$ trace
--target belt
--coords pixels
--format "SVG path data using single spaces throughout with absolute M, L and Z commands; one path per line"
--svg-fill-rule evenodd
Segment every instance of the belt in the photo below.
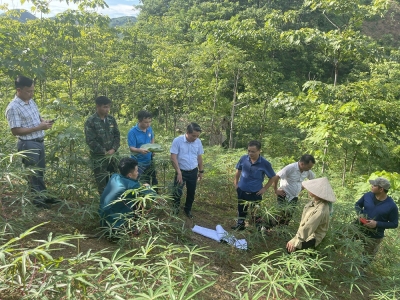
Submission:
M 258 193 L 256 192 L 247 192 L 239 188 L 237 188 L 241 190 L 239 191 L 247 195 L 252 195 Z
M 190 173 L 194 171 L 197 171 L 198 168 L 197 167 L 191 170 L 181 170 L 181 172 Z
M 38 142 L 40 143 L 44 142 L 44 138 L 27 139 L 23 139 L 19 138 L 19 140 L 24 141 Z

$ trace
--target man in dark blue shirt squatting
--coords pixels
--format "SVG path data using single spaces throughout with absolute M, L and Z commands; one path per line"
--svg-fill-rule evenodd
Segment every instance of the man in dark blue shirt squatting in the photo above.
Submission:
M 363 195 L 355 204 L 355 209 L 360 218 L 360 223 L 366 230 L 364 231 L 366 236 L 372 240 L 367 242 L 364 249 L 367 255 L 374 257 L 378 250 L 379 246 L 383 239 L 385 229 L 396 228 L 398 227 L 398 207 L 392 198 L 387 195 L 388 191 L 390 188 L 390 183 L 386 178 L 379 177 L 374 180 L 369 180 L 371 187 L 371 191 Z
M 153 191 L 147 184 L 145 189 L 141 188 L 142 186 L 138 181 L 138 162 L 131 158 L 126 157 L 121 159 L 118 166 L 120 174 L 116 173 L 112 175 L 105 188 L 100 198 L 99 214 L 101 218 L 100 225 L 103 227 L 112 228 L 114 232 L 121 228 L 130 219 L 135 219 L 137 216 L 137 209 L 139 208 L 135 198 L 149 194 L 155 195 L 154 189 Z M 127 193 L 128 190 L 138 190 Z
M 236 172 L 234 182 L 238 196 L 238 218 L 236 226 L 232 226 L 231 228 L 237 230 L 245 230 L 245 221 L 247 214 L 248 205 L 244 202 L 258 202 L 262 200 L 262 196 L 273 183 L 272 178 L 276 175 L 271 165 L 271 163 L 261 156 L 261 142 L 254 140 L 248 143 L 248 155 L 242 156 L 236 166 Z M 269 178 L 268 182 L 263 186 L 265 175 Z

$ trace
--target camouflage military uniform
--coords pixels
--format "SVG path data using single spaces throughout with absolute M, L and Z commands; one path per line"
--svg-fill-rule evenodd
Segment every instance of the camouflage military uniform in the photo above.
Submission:
M 111 174 L 117 172 L 117 162 L 115 157 L 104 154 L 111 149 L 118 150 L 120 146 L 120 133 L 115 118 L 109 115 L 103 121 L 96 112 L 85 121 L 85 129 L 86 143 L 89 145 L 92 164 L 92 167 L 98 188 L 99 194 L 101 194 L 105 187 Z

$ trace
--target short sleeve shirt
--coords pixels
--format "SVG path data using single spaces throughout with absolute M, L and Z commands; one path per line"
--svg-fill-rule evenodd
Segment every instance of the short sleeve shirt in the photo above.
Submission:
M 197 138 L 194 142 L 188 142 L 185 135 L 180 136 L 175 138 L 172 143 L 170 150 L 170 154 L 176 154 L 178 163 L 181 170 L 187 171 L 195 169 L 198 165 L 198 156 L 204 154 L 203 146 L 202 145 L 201 140 Z
M 243 155 L 240 159 L 235 168 L 241 171 L 238 187 L 242 190 L 246 192 L 258 192 L 263 186 L 263 182 L 266 175 L 270 179 L 276 175 L 271 165 L 271 163 L 261 156 L 259 156 L 258 160 L 254 163 L 251 162 L 249 155 Z
M 151 142 L 154 138 L 154 133 L 151 127 L 147 127 L 146 131 L 142 131 L 139 127 L 137 123 L 136 126 L 132 127 L 128 133 L 127 139 L 128 141 L 128 146 L 131 147 L 139 148 L 143 145 Z M 150 152 L 146 154 L 135 153 L 131 153 L 131 157 L 137 160 L 140 165 L 147 165 L 151 163 L 151 159 L 152 153 Z
M 10 128 L 32 128 L 37 127 L 41 123 L 39 110 L 34 100 L 30 99 L 27 103 L 20 99 L 20 98 L 16 96 L 9 104 L 6 109 L 5 115 L 7 119 Z M 19 137 L 22 139 L 29 140 L 44 137 L 44 130 L 39 130 Z
M 286 199 L 289 201 L 298 196 L 302 189 L 302 183 L 306 178 L 311 179 L 315 179 L 315 174 L 310 170 L 301 172 L 298 165 L 298 162 L 295 162 L 286 166 L 276 174 L 280 177 L 280 188 L 284 190 L 286 194 Z

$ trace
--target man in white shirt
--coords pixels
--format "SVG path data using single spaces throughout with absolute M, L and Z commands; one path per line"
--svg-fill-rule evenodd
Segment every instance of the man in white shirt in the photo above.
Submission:
M 288 225 L 292 217 L 293 211 L 297 203 L 299 193 L 303 190 L 302 183 L 305 179 L 315 179 L 315 174 L 311 170 L 315 163 L 315 159 L 312 155 L 306 154 L 301 157 L 299 161 L 286 166 L 282 169 L 273 177 L 274 183 L 274 189 L 277 196 L 278 205 L 283 209 L 277 218 L 278 224 Z M 280 186 L 278 190 L 277 185 L 280 179 Z
M 200 126 L 196 123 L 191 122 L 187 127 L 187 130 L 185 134 L 177 137 L 173 140 L 170 150 L 172 163 L 175 170 L 174 189 L 173 199 L 174 203 L 174 213 L 179 214 L 180 202 L 184 185 L 186 185 L 186 200 L 184 210 L 186 216 L 191 219 L 193 218 L 191 211 L 194 200 L 197 182 L 197 180 L 201 180 L 204 172 L 202 155 L 204 154 L 203 146 L 199 138 L 201 131 Z

